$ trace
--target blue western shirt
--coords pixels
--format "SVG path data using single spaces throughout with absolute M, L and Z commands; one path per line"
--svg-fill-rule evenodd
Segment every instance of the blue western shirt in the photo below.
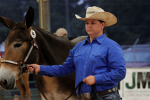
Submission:
M 106 36 L 105 32 L 104 34 L 94 39 L 93 40 L 91 44 L 88 37 L 87 39 L 80 42 L 71 50 L 70 51 L 69 55 L 65 62 L 61 65 L 52 65 L 54 66 L 46 65 L 40 65 L 40 70 L 39 75 L 43 75 L 52 77 L 53 76 L 64 76 L 68 75 L 75 70 L 76 70 L 76 77 L 75 86 L 76 86 L 85 78 L 90 75 L 94 75 L 95 77 L 96 82 L 95 85 L 98 92 L 115 87 L 116 87 L 121 80 L 125 78 L 126 72 L 125 61 L 123 57 L 123 55 L 122 48 L 114 41 L 106 37 Z M 89 92 L 91 93 L 92 91 L 91 86 L 90 86 L 85 83 L 81 85 L 81 93 Z

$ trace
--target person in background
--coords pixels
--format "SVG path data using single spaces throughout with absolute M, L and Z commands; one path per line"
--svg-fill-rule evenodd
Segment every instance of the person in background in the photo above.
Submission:
M 16 91 L 11 92 L 11 95 L 15 97 L 14 98 L 13 100 L 20 100 L 20 93 L 17 87 L 16 87 L 12 90 L 18 90 Z
M 67 34 L 68 34 L 66 29 L 62 28 L 58 28 L 60 29 L 57 29 L 56 33 L 53 33 L 57 36 L 63 36 L 67 38 Z
M 77 89 L 76 93 L 78 97 L 78 100 L 120 100 L 120 96 L 117 87 L 118 83 L 125 78 L 126 74 L 126 70 L 125 61 L 123 55 L 122 49 L 118 43 L 112 40 L 107 37 L 104 31 L 104 28 L 113 25 L 117 23 L 117 19 L 112 13 L 106 12 L 101 8 L 94 6 L 92 7 L 88 7 L 86 11 L 86 15 L 85 18 L 83 18 L 77 15 L 75 15 L 77 19 L 79 19 L 85 21 L 85 29 L 89 36 L 84 40 L 76 44 L 74 48 L 70 51 L 69 55 L 65 62 L 61 65 L 42 65 L 32 64 L 28 65 L 28 67 L 29 71 L 37 73 L 40 75 L 44 75 L 46 76 L 53 77 L 66 76 L 70 74 L 71 72 L 76 71 L 76 77 L 75 86 L 77 86 L 80 82 L 84 82 L 81 86 L 79 93 Z M 92 91 L 92 85 L 95 85 L 97 93 Z

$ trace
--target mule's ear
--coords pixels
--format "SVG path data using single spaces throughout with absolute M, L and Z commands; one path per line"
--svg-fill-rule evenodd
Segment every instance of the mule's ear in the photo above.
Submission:
M 33 24 L 34 18 L 34 11 L 32 7 L 29 7 L 29 9 L 26 14 L 22 24 L 23 29 L 24 28 L 28 28 Z
M 8 28 L 10 29 L 14 29 L 13 28 L 16 24 L 17 23 L 5 17 L 0 16 L 0 22 Z

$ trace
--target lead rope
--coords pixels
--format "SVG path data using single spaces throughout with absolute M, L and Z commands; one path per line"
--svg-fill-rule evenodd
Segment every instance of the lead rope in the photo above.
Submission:
M 74 94 L 78 87 L 79 87 L 79 90 L 77 91 L 80 91 L 80 88 L 83 83 L 83 81 L 81 81 L 76 87 L 74 91 L 72 92 L 70 96 L 65 99 L 66 100 L 68 99 Z
M 81 81 L 76 87 L 74 91 L 72 92 L 70 96 L 65 99 L 66 100 L 68 99 L 74 94 L 78 87 L 79 87 L 78 92 L 79 95 L 80 93 L 80 91 L 81 85 L 85 82 Z M 96 84 L 92 85 L 92 93 L 94 93 L 94 88 L 95 90 L 95 95 L 97 98 L 97 91 L 95 85 Z

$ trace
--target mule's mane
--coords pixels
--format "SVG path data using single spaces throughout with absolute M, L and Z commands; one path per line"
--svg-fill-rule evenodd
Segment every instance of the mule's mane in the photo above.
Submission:
M 69 41 L 67 38 L 63 37 L 59 37 L 52 34 L 34 25 L 32 26 L 33 30 L 35 30 L 37 34 L 37 40 L 35 40 L 39 43 L 38 44 L 40 47 L 44 57 L 47 63 L 48 64 L 52 64 L 50 65 L 57 64 L 62 64 L 66 59 L 69 54 L 70 49 L 72 49 L 73 48 L 75 44 Z
M 60 45 L 65 43 L 65 44 L 69 45 L 68 44 L 72 46 L 73 45 L 74 46 L 72 42 L 71 42 L 66 38 L 62 36 L 60 37 L 50 33 L 34 25 L 33 24 L 33 28 L 34 28 L 40 32 L 41 34 L 42 32 L 42 34 L 46 39 L 48 42 L 56 42 L 54 43 L 58 42 Z

